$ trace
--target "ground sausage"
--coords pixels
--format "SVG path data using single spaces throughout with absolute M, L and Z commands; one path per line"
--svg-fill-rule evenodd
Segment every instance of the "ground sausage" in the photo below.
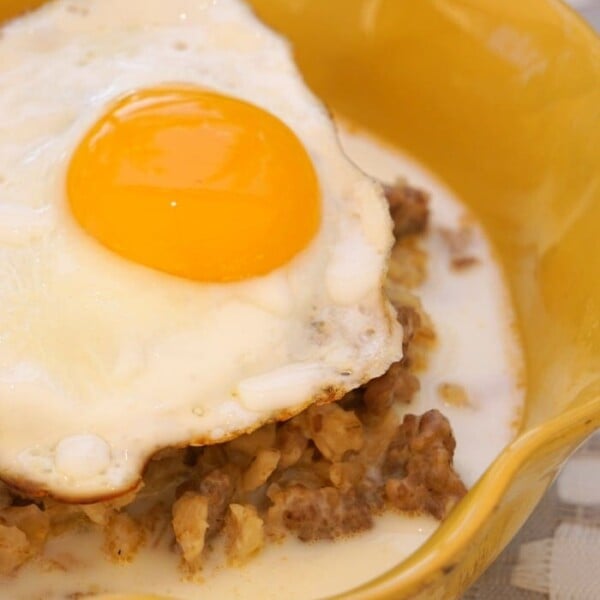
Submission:
M 272 503 L 267 516 L 271 522 L 279 523 L 303 541 L 311 541 L 323 539 L 331 539 L 369 529 L 372 525 L 372 516 L 367 502 L 353 490 L 343 491 L 331 486 L 315 489 L 309 489 L 299 485 L 295 485 L 282 489 L 278 489 L 269 493 Z
M 466 494 L 466 488 L 453 467 L 453 456 L 455 448 L 455 440 L 448 420 L 438 410 L 431 410 L 420 416 L 406 415 L 388 449 L 383 468 L 383 475 L 386 480 L 385 489 L 387 500 L 400 510 L 410 511 L 427 512 L 439 519 L 445 518 L 450 510 Z
M 429 219 L 428 194 L 422 190 L 408 185 L 405 181 L 401 180 L 392 185 L 384 185 L 384 192 L 388 202 L 391 216 L 394 223 L 394 234 L 397 239 L 408 235 L 421 233 L 426 229 Z

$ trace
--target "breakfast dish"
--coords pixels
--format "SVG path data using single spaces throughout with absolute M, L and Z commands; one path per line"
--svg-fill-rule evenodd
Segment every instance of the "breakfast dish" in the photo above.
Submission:
M 191 598 L 201 584 L 205 593 L 229 595 L 243 579 L 249 594 L 264 595 L 261 571 L 272 557 L 305 552 L 292 544 L 303 542 L 315 557 L 331 543 L 350 548 L 359 532 L 361 543 L 377 545 L 378 526 L 416 528 L 420 534 L 386 560 L 415 548 L 456 504 L 511 437 L 520 402 L 519 359 L 501 276 L 481 229 L 464 210 L 417 172 L 406 184 L 407 163 L 376 142 L 345 132 L 341 142 L 326 109 L 304 87 L 285 42 L 264 27 L 242 2 L 185 0 L 120 3 L 116 0 L 56 1 L 3 27 L 0 43 L 0 109 L 3 140 L 0 144 L 0 416 L 0 584 L 14 598 L 58 598 L 101 591 L 149 591 Z M 354 576 L 369 578 L 386 567 L 375 560 Z M 151 581 L 149 564 L 161 564 L 162 581 Z M 317 593 L 299 586 L 298 597 Z

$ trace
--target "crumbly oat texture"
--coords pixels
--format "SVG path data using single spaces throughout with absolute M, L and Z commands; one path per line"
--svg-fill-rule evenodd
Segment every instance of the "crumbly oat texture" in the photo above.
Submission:
M 84 506 L 64 505 L 49 499 L 27 501 L 0 484 L 0 575 L 14 573 L 24 562 L 41 553 L 47 538 L 73 526 L 103 528 L 106 554 L 116 562 L 128 562 L 142 545 L 164 526 L 170 531 L 187 573 L 199 571 L 215 539 L 223 539 L 228 562 L 237 566 L 250 560 L 270 540 L 279 540 L 291 534 L 304 541 L 339 538 L 369 529 L 376 515 L 387 509 L 429 514 L 442 520 L 467 491 L 453 467 L 455 442 L 448 420 L 436 409 L 419 416 L 407 413 L 401 419 L 398 406 L 405 412 L 419 386 L 418 371 L 426 366 L 427 354 L 435 336 L 429 319 L 412 289 L 425 278 L 426 258 L 417 243 L 428 223 L 427 195 L 401 182 L 385 189 L 395 226 L 396 241 L 386 288 L 404 330 L 404 357 L 381 376 L 346 395 L 340 402 L 313 406 L 286 422 L 267 424 L 256 431 L 226 443 L 197 448 L 163 450 L 147 466 L 142 490 L 111 502 Z

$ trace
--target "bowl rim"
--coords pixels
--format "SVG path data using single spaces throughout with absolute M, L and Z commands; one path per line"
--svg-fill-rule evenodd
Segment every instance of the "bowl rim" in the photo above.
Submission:
M 453 567 L 460 552 L 471 542 L 498 505 L 517 472 L 539 451 L 547 451 L 551 441 L 557 446 L 574 448 L 584 439 L 600 427 L 600 391 L 594 385 L 591 393 L 597 396 L 577 407 L 569 409 L 564 413 L 517 436 L 496 459 L 457 507 L 420 548 L 400 563 L 382 575 L 350 590 L 327 598 L 327 600 L 373 600 L 377 598 L 398 598 L 397 593 L 415 593 L 428 584 L 436 574 L 446 572 Z M 435 547 L 438 537 L 445 537 L 443 546 Z M 473 501 L 474 490 L 477 490 L 478 502 Z M 452 533 L 446 536 L 448 530 Z

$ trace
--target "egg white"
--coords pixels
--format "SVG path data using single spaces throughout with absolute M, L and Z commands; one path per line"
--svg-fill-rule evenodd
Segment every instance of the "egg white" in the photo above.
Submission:
M 342 154 L 328 113 L 304 86 L 285 41 L 262 25 L 240 1 L 156 0 L 57 0 L 3 28 L 0 47 L 0 477 L 32 490 L 45 491 L 66 500 L 80 501 L 115 495 L 135 485 L 148 456 L 163 446 L 218 441 L 249 430 L 270 419 L 288 417 L 314 400 L 335 398 L 380 373 L 401 356 L 401 331 L 381 290 L 392 239 L 389 216 L 380 188 L 355 168 Z M 232 284 L 208 285 L 169 276 L 122 259 L 86 235 L 71 218 L 65 199 L 65 174 L 71 154 L 88 129 L 115 99 L 132 90 L 175 82 L 194 84 L 249 101 L 276 115 L 292 129 L 305 146 L 317 170 L 324 211 L 320 230 L 310 246 L 286 265 L 264 277 Z

